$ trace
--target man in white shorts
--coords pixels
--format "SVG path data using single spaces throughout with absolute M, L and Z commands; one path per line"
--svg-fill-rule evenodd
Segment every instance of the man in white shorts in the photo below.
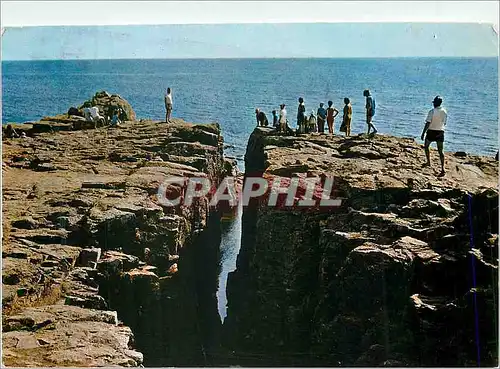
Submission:
M 438 175 L 441 177 L 445 175 L 444 164 L 444 134 L 447 117 L 447 112 L 441 105 L 443 100 L 440 96 L 436 96 L 433 101 L 434 108 L 430 110 L 427 116 L 425 126 L 420 139 L 424 140 L 424 134 L 425 136 L 425 152 L 427 161 L 423 166 L 430 166 L 430 151 L 429 149 L 431 142 L 436 142 L 441 162 L 441 173 Z
M 171 121 L 171 115 L 173 107 L 173 102 L 172 95 L 170 87 L 168 87 L 166 91 L 165 98 L 164 97 L 166 112 L 166 123 L 170 123 Z

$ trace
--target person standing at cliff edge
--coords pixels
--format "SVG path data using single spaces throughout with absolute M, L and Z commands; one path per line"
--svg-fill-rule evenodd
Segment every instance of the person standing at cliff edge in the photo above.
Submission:
M 436 96 L 433 101 L 434 108 L 429 111 L 427 116 L 425 125 L 420 139 L 424 140 L 424 134 L 425 136 L 425 143 L 424 145 L 427 162 L 422 167 L 430 167 L 430 151 L 429 149 L 431 142 L 436 142 L 441 162 L 441 172 L 438 177 L 441 177 L 445 175 L 444 164 L 444 154 L 443 150 L 444 146 L 444 132 L 447 119 L 447 112 L 441 105 L 443 101 L 440 96 Z
M 279 131 L 285 133 L 287 132 L 287 115 L 286 106 L 285 104 L 281 104 L 280 106 L 279 121 Z
M 277 111 L 275 110 L 272 111 L 273 119 L 273 127 L 276 128 L 278 127 L 278 118 Z
M 166 91 L 165 98 L 164 97 L 165 102 L 166 114 L 166 123 L 170 123 L 170 120 L 173 107 L 173 102 L 172 95 L 170 87 L 168 87 Z
M 368 127 L 367 135 L 368 134 L 370 134 L 370 129 L 373 129 L 373 134 L 375 134 L 378 132 L 376 128 L 373 124 L 372 121 L 373 117 L 375 114 L 375 100 L 371 95 L 369 90 L 364 90 L 362 95 L 366 97 L 366 106 L 365 104 L 366 112 L 366 123 Z
M 317 127 L 318 125 L 317 132 L 320 133 L 324 133 L 324 129 L 326 117 L 327 113 L 325 107 L 324 109 L 324 104 L 325 103 L 321 102 L 318 109 L 317 110 Z
M 346 137 L 350 136 L 351 132 L 352 108 L 349 98 L 345 97 L 344 100 L 343 117 L 343 121 L 341 126 L 339 130 L 344 133 L 345 131 Z
M 327 123 L 330 136 L 334 134 L 334 121 L 335 117 L 339 114 L 339 112 L 334 106 L 333 108 L 333 103 L 330 99 L 328 102 L 328 108 L 326 109 L 327 115 Z
M 299 97 L 298 102 L 299 102 L 297 116 L 297 132 L 300 133 L 304 133 L 305 129 L 304 125 L 305 121 L 305 115 L 306 107 L 305 109 L 304 99 L 301 97 Z

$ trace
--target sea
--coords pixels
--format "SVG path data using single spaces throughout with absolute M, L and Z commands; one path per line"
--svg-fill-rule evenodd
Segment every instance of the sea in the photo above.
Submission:
M 164 95 L 167 86 L 173 90 L 173 116 L 197 123 L 219 122 L 226 144 L 225 154 L 236 158 L 243 170 L 243 158 L 248 137 L 256 125 L 255 108 L 263 109 L 272 123 L 272 110 L 278 110 L 281 103 L 286 103 L 290 125 L 296 128 L 297 99 L 304 97 L 307 113 L 317 110 L 320 102 L 332 100 L 336 108 L 342 110 L 344 97 L 349 97 L 353 106 L 352 134 L 366 132 L 363 90 L 369 88 L 376 101 L 376 114 L 373 121 L 380 133 L 414 138 L 419 142 L 425 119 L 436 95 L 442 96 L 448 115 L 444 150 L 494 156 L 498 149 L 498 58 L 353 58 L 349 59 L 200 59 L 178 60 L 65 60 L 43 61 L 2 61 L 2 123 L 36 121 L 43 117 L 67 112 L 69 107 L 79 105 L 101 90 L 120 95 L 131 104 L 139 119 L 165 120 Z M 228 273 L 235 269 L 241 238 L 241 208 L 235 220 L 223 226 L 222 232 L 218 303 L 221 320 L 226 316 L 226 297 L 225 290 Z
M 118 94 L 130 102 L 139 118 L 161 120 L 165 115 L 163 97 L 167 87 L 172 87 L 174 103 L 173 116 L 192 122 L 220 122 L 225 140 L 227 154 L 241 160 L 244 153 L 248 136 L 256 125 L 255 108 L 263 110 L 272 122 L 272 110 L 278 110 L 281 103 L 286 103 L 290 125 L 295 128 L 298 96 L 304 98 L 307 112 L 316 111 L 320 102 L 333 101 L 335 107 L 341 111 L 344 96 L 350 98 L 353 109 L 352 134 L 365 132 L 363 89 L 369 89 L 376 100 L 376 114 L 373 121 L 380 133 L 419 139 L 426 115 L 436 94 L 442 96 L 448 115 L 445 150 L 494 156 L 498 149 L 498 58 L 363 58 L 333 59 L 213 59 L 161 60 L 155 59 L 19 61 L 2 61 L 2 123 L 34 121 L 43 117 L 67 112 L 69 106 L 77 106 L 101 89 Z

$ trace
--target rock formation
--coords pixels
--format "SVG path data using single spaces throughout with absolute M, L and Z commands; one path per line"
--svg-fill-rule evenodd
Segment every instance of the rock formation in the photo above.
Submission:
M 195 125 L 176 120 L 171 124 L 136 120 L 126 108 L 128 121 L 118 128 L 84 129 L 81 117 L 62 115 L 27 125 L 28 139 L 3 140 L 3 342 L 3 363 L 8 366 L 387 366 L 440 366 L 497 365 L 498 267 L 498 221 L 497 160 L 460 153 L 446 155 L 447 176 L 438 179 L 437 154 L 431 153 L 435 168 L 422 168 L 423 148 L 410 139 L 382 136 L 328 137 L 315 134 L 298 137 L 279 136 L 269 128 L 258 128 L 251 134 L 245 157 L 246 177 L 281 178 L 284 185 L 296 178 L 334 178 L 334 195 L 342 200 L 340 207 L 289 207 L 280 194 L 277 207 L 266 206 L 267 195 L 254 200 L 244 209 L 242 242 L 235 272 L 230 273 L 228 284 L 228 315 L 222 327 L 217 311 L 216 297 L 220 244 L 219 209 L 209 206 L 209 196 L 197 199 L 193 206 L 164 207 L 157 199 L 158 186 L 169 176 L 207 177 L 216 185 L 227 175 L 234 175 L 235 163 L 223 157 L 223 140 L 217 124 Z M 89 104 L 109 107 L 117 104 L 116 95 L 98 93 Z M 172 186 L 166 195 L 182 195 L 185 188 Z M 301 181 L 296 201 L 307 191 Z
M 69 108 L 67 114 L 61 114 L 54 116 L 44 117 L 38 122 L 33 122 L 29 124 L 19 125 L 15 126 L 16 130 L 25 131 L 29 137 L 36 133 L 49 132 L 66 131 L 86 129 L 91 129 L 95 128 L 93 122 L 87 122 L 84 117 L 83 108 L 95 106 L 99 108 L 100 115 L 108 119 L 118 107 L 121 111 L 119 118 L 123 121 L 136 121 L 136 115 L 132 107 L 127 100 L 116 94 L 110 94 L 104 90 L 96 93 L 92 98 L 86 101 L 78 108 L 72 107 Z
M 103 128 L 92 130 L 31 130 L 28 139 L 3 140 L 3 302 L 3 363 L 8 366 L 87 366 L 190 365 L 207 364 L 209 360 L 202 351 L 211 345 L 207 337 L 213 337 L 221 327 L 216 305 L 218 241 L 218 215 L 209 207 L 207 198 L 202 198 L 192 207 L 165 207 L 157 199 L 158 186 L 169 176 L 207 177 L 217 184 L 232 166 L 223 157 L 223 141 L 218 124 L 196 125 L 175 120 L 168 125 L 150 121 L 125 123 L 118 128 Z M 128 121 L 136 118 L 132 110 L 122 105 L 116 96 L 97 93 L 91 104 L 107 106 L 117 103 L 126 111 Z M 38 124 L 40 128 L 57 124 L 58 118 L 48 118 Z
M 438 155 L 431 151 L 434 168 L 420 168 L 425 159 L 422 147 L 410 139 L 378 135 L 371 138 L 361 135 L 348 138 L 311 135 L 296 137 L 277 136 L 271 129 L 257 128 L 250 137 L 245 158 L 246 176 L 262 176 L 266 178 L 334 178 L 335 194 L 342 199 L 342 206 L 324 211 L 320 209 L 285 209 L 267 206 L 263 197 L 244 208 L 242 243 L 235 272 L 231 273 L 228 280 L 228 315 L 224 323 L 225 344 L 240 358 L 240 365 L 255 366 L 455 366 L 498 366 L 498 190 L 498 163 L 492 158 L 446 154 L 447 176 L 438 179 Z
M 118 108 L 122 108 L 122 114 L 118 117 L 123 121 L 132 121 L 136 120 L 136 115 L 130 104 L 126 100 L 120 96 L 115 94 L 110 94 L 105 91 L 100 91 L 95 94 L 92 98 L 84 102 L 78 109 L 80 110 L 87 107 L 97 106 L 99 110 L 103 115 L 107 116 L 111 115 L 114 109 Z

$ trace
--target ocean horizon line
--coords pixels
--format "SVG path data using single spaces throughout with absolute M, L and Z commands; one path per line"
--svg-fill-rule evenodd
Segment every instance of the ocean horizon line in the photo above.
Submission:
M 381 56 L 371 57 L 363 56 L 321 57 L 298 56 L 282 57 L 182 57 L 160 58 L 99 58 L 95 59 L 85 58 L 35 59 L 3 59 L 1 63 L 10 62 L 39 62 L 62 61 L 135 61 L 139 60 L 144 61 L 154 60 L 155 61 L 198 60 L 297 60 L 333 60 L 331 59 L 339 60 L 362 59 L 366 60 L 399 59 L 497 59 L 500 57 L 498 56 Z

